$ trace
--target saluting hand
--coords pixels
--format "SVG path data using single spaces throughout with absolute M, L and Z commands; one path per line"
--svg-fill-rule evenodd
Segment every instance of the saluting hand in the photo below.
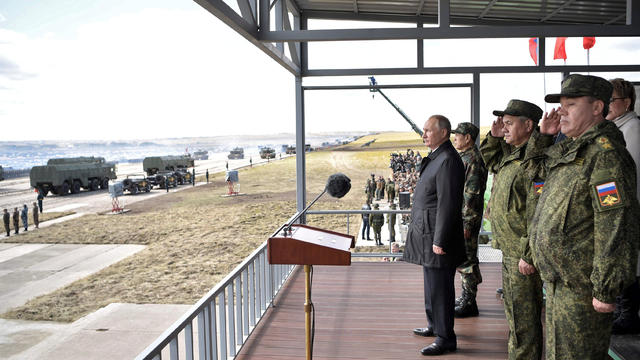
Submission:
M 501 116 L 499 116 L 493 122 L 491 126 L 491 136 L 496 137 L 504 137 L 504 127 L 503 120 Z
M 549 113 L 545 113 L 542 120 L 540 124 L 540 133 L 548 135 L 557 135 L 560 131 L 560 122 L 561 116 L 558 112 L 560 108 L 553 108 Z
M 613 303 L 605 303 L 600 301 L 594 297 L 592 301 L 592 304 L 595 310 L 600 313 L 609 313 L 614 311 L 617 304 Z

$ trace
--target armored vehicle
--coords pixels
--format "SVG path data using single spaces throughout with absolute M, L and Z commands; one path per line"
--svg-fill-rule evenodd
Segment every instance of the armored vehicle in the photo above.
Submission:
M 195 160 L 208 160 L 209 156 L 208 153 L 210 153 L 206 150 L 198 150 L 193 153 L 193 156 Z
M 287 146 L 285 153 L 290 155 L 291 154 L 296 154 L 296 147 L 294 146 Z
M 185 169 L 179 169 L 175 171 L 174 170 L 173 174 L 175 177 L 178 184 L 182 185 L 186 183 L 191 183 L 192 181 L 192 173 Z
M 271 159 L 276 157 L 276 154 L 274 149 L 269 147 L 265 147 L 260 150 L 260 157 L 263 159 Z
M 5 179 L 4 178 L 3 175 L 4 177 L 4 175 L 2 166 L 0 166 L 0 181 Z
M 123 186 L 123 190 L 127 190 L 133 195 L 143 191 L 146 192 L 150 192 L 152 186 L 150 182 L 144 177 L 128 177 L 122 181 Z
M 229 156 L 228 154 L 228 159 L 244 159 L 244 149 L 240 147 L 237 147 L 232 150 L 231 150 Z
M 30 171 L 30 183 L 32 187 L 36 189 L 45 196 L 50 192 L 57 195 L 65 195 L 69 193 L 77 193 L 83 188 L 92 191 L 99 189 L 108 189 L 109 179 L 116 179 L 116 165 L 105 161 L 103 157 L 77 157 L 75 158 L 68 158 L 50 159 L 46 165 L 40 166 L 34 166 Z
M 194 160 L 191 156 L 187 155 L 175 156 L 170 155 L 166 156 L 160 156 L 148 157 L 144 158 L 143 163 L 143 168 L 148 176 L 154 175 L 160 172 L 165 171 L 175 171 L 179 169 L 184 169 L 194 166 Z

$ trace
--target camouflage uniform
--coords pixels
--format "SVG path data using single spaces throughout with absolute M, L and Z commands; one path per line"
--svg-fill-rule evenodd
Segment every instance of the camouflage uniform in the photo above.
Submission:
M 390 238 L 390 242 L 395 242 L 395 227 L 397 214 L 387 214 L 387 219 L 386 221 L 388 225 L 389 232 Z M 396 210 L 396 204 L 392 203 L 390 205 L 390 209 L 392 210 Z
M 459 300 L 459 305 L 462 305 L 462 301 L 475 303 L 478 284 L 482 283 L 482 278 L 479 268 L 479 262 L 477 254 L 478 244 L 478 235 L 482 224 L 482 220 L 484 204 L 484 196 L 488 172 L 479 150 L 475 143 L 472 147 L 460 153 L 465 169 L 465 180 L 463 198 L 463 206 L 462 213 L 464 230 L 468 231 L 471 235 L 467 240 L 465 237 L 465 244 L 467 256 L 467 261 L 456 269 L 460 274 L 463 294 Z M 464 135 L 469 134 L 474 142 L 480 130 L 474 125 L 468 122 L 459 124 L 457 129 L 452 132 Z
M 374 192 L 375 194 L 376 184 L 374 174 L 371 174 L 371 178 L 367 180 L 367 183 L 365 189 L 365 193 L 367 196 L 367 203 L 371 204 L 373 202 Z
M 545 149 L 553 143 L 552 136 L 543 135 L 535 128 L 526 143 L 516 147 L 510 146 L 502 138 L 494 137 L 489 134 L 479 147 L 488 168 L 495 174 L 493 185 L 490 214 L 493 234 L 492 246 L 501 250 L 503 255 L 502 268 L 502 283 L 505 313 L 509 324 L 509 359 L 540 359 L 542 355 L 542 326 L 541 321 L 542 299 L 542 282 L 538 272 L 528 275 L 520 274 L 518 265 L 520 258 L 529 264 L 533 264 L 527 233 L 528 223 L 533 215 L 539 195 L 533 181 Z M 542 110 L 534 104 L 519 100 L 511 100 L 504 111 L 494 111 L 494 115 L 501 116 L 505 114 L 516 116 L 523 115 L 537 122 L 542 114 Z
M 377 213 L 379 214 L 370 214 L 370 216 L 369 220 L 374 232 L 374 238 L 377 246 L 378 245 L 382 245 L 381 236 L 381 229 L 384 223 L 384 216 L 385 215 Z M 379 206 L 378 204 L 374 204 L 374 210 L 379 210 Z
M 625 148 L 623 136 L 614 123 L 604 120 L 574 139 L 569 138 L 552 146 L 547 150 L 540 176 L 545 179 L 544 188 L 532 221 L 530 239 L 535 264 L 547 286 L 546 315 L 546 359 L 606 359 L 607 355 L 613 314 L 595 312 L 592 304 L 593 298 L 608 304 L 614 303 L 617 295 L 634 280 L 636 270 L 640 212 L 636 194 L 636 177 L 633 159 Z M 590 95 L 608 104 L 611 93 L 611 86 L 608 81 L 597 77 L 573 74 L 563 81 L 561 94 L 546 95 L 546 102 L 557 102 L 560 96 L 575 97 Z
M 389 181 L 386 186 L 387 198 L 390 204 L 391 203 L 394 201 L 395 197 L 395 193 L 396 193 L 395 189 L 395 185 L 394 181 L 390 178 Z

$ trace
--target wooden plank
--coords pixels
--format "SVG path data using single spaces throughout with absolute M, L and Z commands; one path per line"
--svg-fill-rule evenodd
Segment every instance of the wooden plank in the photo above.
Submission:
M 432 342 L 434 338 L 426 338 L 413 335 L 411 329 L 425 325 L 422 269 L 418 266 L 401 262 L 386 263 L 376 262 L 354 262 L 350 267 L 314 266 L 312 297 L 316 312 L 316 328 L 314 350 L 314 359 L 424 359 L 419 350 Z M 304 359 L 304 271 L 297 270 L 279 294 L 276 307 L 269 308 L 266 315 L 252 334 L 236 359 L 248 360 L 259 359 Z M 486 359 L 507 358 L 507 344 L 508 328 L 504 313 L 502 301 L 495 291 L 501 284 L 501 265 L 497 263 L 482 263 L 480 267 L 484 281 L 479 287 L 478 302 L 480 317 L 455 320 L 455 328 L 458 339 L 458 352 L 447 354 L 446 359 Z M 460 294 L 459 279 L 457 275 L 456 283 L 457 293 Z

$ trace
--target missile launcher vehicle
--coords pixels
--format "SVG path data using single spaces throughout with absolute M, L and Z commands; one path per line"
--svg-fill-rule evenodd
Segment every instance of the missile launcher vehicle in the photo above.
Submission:
M 156 156 L 143 158 L 143 169 L 147 174 L 148 177 L 164 171 L 175 171 L 179 169 L 183 169 L 187 172 L 187 168 L 195 166 L 193 157 L 187 155 L 175 156 L 169 155 L 165 156 Z
M 116 179 L 116 167 L 115 163 L 105 162 L 105 159 L 101 157 L 77 157 L 73 158 L 64 158 L 50 159 L 45 166 L 34 166 L 30 171 L 30 185 L 45 197 L 50 192 L 57 195 L 66 195 L 70 192 L 74 194 L 80 192 L 81 189 L 92 191 L 100 189 L 108 189 L 109 180 Z

